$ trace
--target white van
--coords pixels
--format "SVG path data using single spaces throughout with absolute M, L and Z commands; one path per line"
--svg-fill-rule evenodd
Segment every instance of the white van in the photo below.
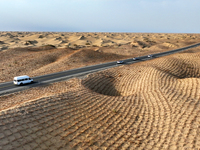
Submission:
M 31 83 L 33 83 L 33 79 L 32 79 L 28 76 L 26 75 L 22 75 L 24 76 L 20 76 L 14 77 L 13 83 L 16 85 L 21 85 Z

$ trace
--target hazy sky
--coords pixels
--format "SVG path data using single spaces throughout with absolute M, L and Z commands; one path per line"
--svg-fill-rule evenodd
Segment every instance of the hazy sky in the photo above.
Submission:
M 200 0 L 0 0 L 0 31 L 48 31 L 71 32 L 149 32 L 182 33 L 200 33 Z

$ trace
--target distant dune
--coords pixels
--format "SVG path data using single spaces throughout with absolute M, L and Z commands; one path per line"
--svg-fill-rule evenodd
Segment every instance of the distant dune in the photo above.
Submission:
M 14 76 L 25 74 L 31 75 L 31 77 L 65 70 L 111 61 L 145 55 L 152 53 L 156 53 L 169 50 L 186 46 L 199 42 L 200 36 L 199 34 L 163 34 L 155 33 L 157 34 L 143 33 L 68 33 L 34 32 L 0 32 L 0 77 L 0 82 L 11 81 Z
M 123 44 L 133 43 L 134 46 L 138 46 L 142 48 L 149 48 L 156 44 L 163 44 L 169 49 L 173 44 L 179 46 L 184 45 L 184 41 L 191 42 L 197 42 L 200 38 L 199 34 L 167 34 L 159 33 L 155 34 L 145 33 L 83 33 L 79 32 L 75 33 L 49 32 L 0 32 L 0 50 L 5 50 L 10 48 L 23 47 L 38 47 L 46 45 L 53 45 L 58 48 L 67 48 L 69 47 L 77 49 L 78 48 L 97 46 L 101 47 L 112 46 L 125 45 Z M 164 42 L 168 43 L 171 45 L 164 44 Z
M 11 94 L 0 96 L 0 149 L 93 149 L 117 149 L 121 150 L 142 149 L 168 149 L 172 150 L 177 149 L 200 149 L 200 114 L 200 48 L 198 47 L 179 53 L 167 56 L 129 65 L 124 65 L 98 72 L 82 77 L 38 87 Z M 34 76 L 94 64 L 111 61 L 170 50 L 199 42 L 199 34 L 162 34 L 94 33 L 69 33 L 69 38 L 63 39 L 64 33 L 58 33 L 54 34 L 46 33 L 38 33 L 37 36 L 33 34 L 29 36 L 43 39 L 47 37 L 54 37 L 58 41 L 66 40 L 71 42 L 71 46 L 60 48 L 54 43 L 49 43 L 45 46 L 40 45 L 31 47 L 27 46 L 3 50 L 0 53 L 0 76 L 1 82 L 12 80 L 13 76 L 21 74 L 26 74 Z M 95 41 L 94 39 L 101 41 L 101 46 L 91 46 Z M 36 39 L 28 39 L 36 45 L 41 42 Z M 15 37 L 15 34 L 1 33 L 9 37 Z M 9 43 L 8 41 L 0 39 L 4 43 Z M 80 45 L 86 42 L 91 43 L 86 45 Z

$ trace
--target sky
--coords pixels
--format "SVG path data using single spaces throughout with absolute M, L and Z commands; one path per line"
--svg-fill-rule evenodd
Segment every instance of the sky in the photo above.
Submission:
M 132 32 L 165 33 L 200 33 L 200 0 L 0 0 L 0 31 L 30 31 L 37 32 L 35 31 L 48 32 L 48 31 L 55 32 Z

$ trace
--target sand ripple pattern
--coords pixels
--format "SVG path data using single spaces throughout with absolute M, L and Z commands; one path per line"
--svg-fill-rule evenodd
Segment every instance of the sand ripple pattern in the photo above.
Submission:
M 71 149 L 117 149 L 121 150 L 138 149 L 193 149 L 200 148 L 200 77 L 200 53 L 183 53 L 153 60 L 147 63 L 135 64 L 128 66 L 122 66 L 90 75 L 81 81 L 79 89 L 72 92 L 64 93 L 56 96 L 46 97 L 25 103 L 12 109 L 5 110 L 0 112 L 0 149 L 58 149 L 62 150 Z

